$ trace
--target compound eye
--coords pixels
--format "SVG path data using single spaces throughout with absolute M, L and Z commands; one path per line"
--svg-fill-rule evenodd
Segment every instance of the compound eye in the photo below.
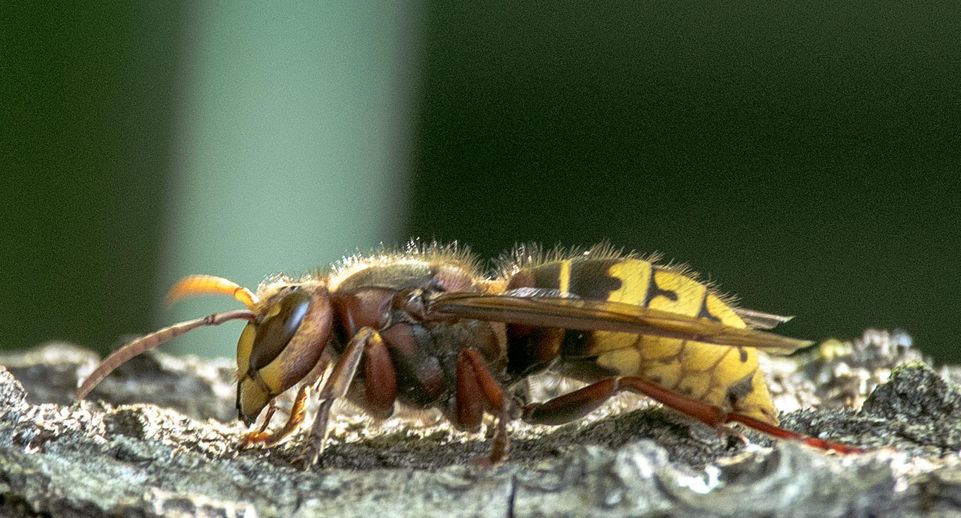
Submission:
M 329 339 L 333 315 L 328 293 L 322 284 L 307 286 L 289 286 L 272 295 L 258 307 L 257 316 L 245 328 L 238 342 L 237 355 L 238 378 L 237 393 L 237 407 L 239 417 L 248 424 L 255 419 L 271 399 L 288 389 L 307 376 L 317 363 Z
M 258 370 L 267 365 L 281 353 L 296 333 L 308 312 L 311 300 L 310 295 L 305 291 L 292 287 L 290 292 L 277 302 L 272 305 L 263 319 L 256 327 L 256 332 L 251 349 L 249 361 L 249 369 Z

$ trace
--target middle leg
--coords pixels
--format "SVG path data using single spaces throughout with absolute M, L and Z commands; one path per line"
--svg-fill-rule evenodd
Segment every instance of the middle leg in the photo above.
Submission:
M 479 427 L 485 410 L 490 412 L 496 416 L 496 424 L 489 457 L 487 461 L 492 464 L 500 463 L 506 458 L 509 447 L 509 437 L 507 433 L 507 424 L 510 418 L 511 404 L 506 392 L 487 366 L 485 362 L 476 349 L 466 349 L 460 352 L 457 363 L 455 401 L 456 407 L 456 425 L 462 429 L 475 430 Z

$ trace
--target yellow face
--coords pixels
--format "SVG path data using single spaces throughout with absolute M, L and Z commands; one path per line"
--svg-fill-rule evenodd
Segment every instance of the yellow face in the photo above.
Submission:
M 252 423 L 269 401 L 289 388 L 305 377 L 317 363 L 329 339 L 332 316 L 332 312 L 326 287 L 316 281 L 271 288 L 254 309 L 257 317 L 246 326 L 238 342 L 237 355 L 238 378 L 237 403 L 239 418 L 248 424 Z

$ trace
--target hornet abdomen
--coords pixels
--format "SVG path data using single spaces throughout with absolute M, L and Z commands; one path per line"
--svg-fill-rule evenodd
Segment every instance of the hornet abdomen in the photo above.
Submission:
M 758 351 L 751 347 L 714 345 L 687 339 L 661 337 L 629 333 L 551 329 L 536 329 L 508 325 L 509 347 L 509 373 L 520 377 L 553 366 L 555 370 L 588 382 L 611 376 L 638 376 L 676 393 L 731 411 L 747 415 L 768 423 L 777 424 L 777 415 L 758 365 Z M 678 269 L 656 265 L 649 261 L 635 258 L 584 258 L 551 261 L 522 268 L 510 278 L 508 289 L 530 288 L 555 292 L 573 297 L 625 303 L 685 316 L 707 319 L 738 328 L 746 328 L 746 324 L 727 301 L 710 287 Z

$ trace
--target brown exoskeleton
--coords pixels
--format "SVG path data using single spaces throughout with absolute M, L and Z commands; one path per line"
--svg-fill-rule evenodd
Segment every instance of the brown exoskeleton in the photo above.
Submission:
M 310 390 L 317 390 L 321 404 L 309 435 L 310 463 L 322 452 L 331 402 L 344 396 L 375 418 L 390 417 L 398 403 L 418 408 L 438 408 L 459 430 L 478 431 L 486 414 L 496 418 L 490 461 L 501 462 L 508 453 L 507 423 L 513 419 L 553 426 L 583 417 L 620 391 L 640 393 L 723 431 L 726 423 L 739 423 L 779 439 L 796 440 L 821 449 L 855 453 L 859 449 L 779 428 L 777 415 L 758 365 L 758 350 L 786 353 L 810 343 L 761 331 L 788 319 L 734 307 L 709 286 L 678 270 L 601 246 L 587 252 L 538 258 L 519 249 L 491 276 L 482 275 L 469 254 L 445 247 L 411 245 L 406 251 L 351 258 L 329 272 L 294 280 L 280 279 L 261 285 L 256 294 L 227 280 L 206 275 L 186 277 L 170 290 L 170 301 L 197 294 L 228 294 L 248 307 L 170 326 L 131 342 L 105 359 L 77 390 L 82 399 L 118 365 L 189 330 L 232 320 L 247 320 L 237 348 L 237 411 L 248 426 L 270 405 L 261 429 L 248 433 L 244 442 L 273 444 L 295 431 L 304 420 L 304 406 Z M 509 390 L 529 375 L 547 370 L 586 382 L 587 386 L 547 401 L 522 404 Z M 273 412 L 273 398 L 302 382 L 287 423 L 276 433 L 265 432 Z M 321 378 L 328 362 L 333 364 L 328 376 Z

